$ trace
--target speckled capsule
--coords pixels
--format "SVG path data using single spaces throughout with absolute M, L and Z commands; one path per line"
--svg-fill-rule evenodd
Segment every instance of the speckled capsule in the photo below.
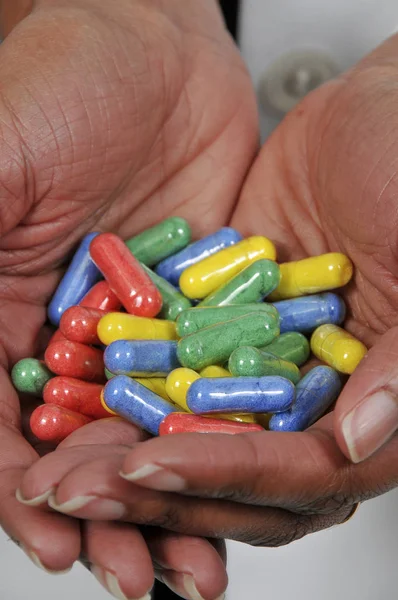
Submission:
M 25 358 L 16 363 L 13 368 L 11 374 L 11 378 L 14 386 L 19 392 L 30 394 L 41 397 L 46 384 L 54 375 L 48 368 L 44 362 L 33 358 Z
M 282 300 L 321 292 L 341 287 L 347 284 L 351 279 L 353 272 L 353 266 L 349 258 L 343 254 L 339 253 L 330 253 L 317 256 L 315 256 L 298 261 L 280 264 L 280 268 L 281 280 L 279 285 L 276 289 L 269 297 L 270 301 Z
M 184 310 L 188 309 L 192 306 L 191 301 L 180 293 L 173 285 L 150 269 L 143 264 L 142 266 L 161 294 L 163 302 L 162 309 L 159 314 L 159 318 L 175 321 L 179 314 Z
M 160 424 L 168 414 L 177 411 L 174 406 L 136 381 L 126 376 L 121 375 L 112 379 L 106 384 L 103 397 L 106 404 L 109 408 L 120 416 L 142 428 L 154 435 L 158 435 Z
M 160 423 L 159 432 L 159 436 L 181 433 L 211 433 L 234 434 L 260 432 L 264 430 L 259 424 L 236 423 L 226 420 L 217 419 L 190 414 L 182 413 L 171 413 Z
M 335 294 L 331 293 L 325 293 L 323 294 L 308 296 L 277 302 L 274 305 L 278 312 L 280 317 L 280 329 L 281 333 L 293 331 L 306 332 L 311 332 L 317 327 L 323 324 L 341 324 L 344 320 L 346 311 L 343 299 Z
M 329 367 L 321 366 L 317 366 L 307 373 L 297 385 L 296 390 L 296 399 L 291 409 L 285 412 L 273 415 L 269 424 L 269 429 L 273 431 L 302 431 L 308 427 L 324 414 L 337 398 L 341 389 L 341 382 L 337 372 Z
M 240 347 L 231 354 L 229 361 L 229 370 L 234 377 L 251 377 L 274 376 L 280 376 L 290 380 L 295 384 L 299 381 L 301 377 L 299 368 L 292 362 L 284 360 L 274 355 L 253 347 Z
M 103 344 L 108 345 L 119 340 L 173 340 L 177 339 L 175 322 L 165 320 L 144 318 L 124 313 L 108 313 L 99 321 L 97 329 L 98 338 Z
M 88 292 L 79 303 L 79 306 L 101 310 L 105 312 L 112 312 L 120 310 L 121 306 L 121 302 L 116 295 L 111 289 L 109 285 L 106 281 L 98 281 Z
M 272 341 L 279 333 L 279 321 L 271 314 L 251 313 L 233 320 L 211 326 L 185 337 L 179 341 L 177 354 L 181 365 L 196 370 L 200 370 L 207 366 L 215 364 L 222 365 L 228 360 L 232 352 L 239 346 L 249 346 L 261 347 Z
M 60 330 L 67 340 L 78 342 L 84 344 L 89 344 L 98 345 L 101 343 L 97 333 L 97 327 L 102 317 L 106 314 L 104 311 L 80 306 L 76 306 L 68 308 L 61 317 L 60 326 Z
M 156 394 L 165 400 L 170 401 L 170 399 L 166 391 L 166 379 L 162 378 L 135 378 L 135 382 L 136 381 Z M 103 408 L 107 413 L 113 415 L 117 414 L 106 405 L 102 391 L 101 396 L 101 404 Z M 110 379 L 117 376 L 108 372 L 111 376 L 107 378 Z
M 253 313 L 258 313 L 268 315 L 277 325 L 279 322 L 279 315 L 272 305 L 261 303 L 253 303 L 255 304 L 238 305 L 234 305 L 215 307 L 193 308 L 182 312 L 176 321 L 177 333 L 180 337 L 184 337 L 209 326 L 228 321 Z
M 94 238 L 90 245 L 90 253 L 93 260 L 104 276 L 112 289 L 119 299 L 126 310 L 131 314 L 150 318 L 156 316 L 162 308 L 162 299 L 161 294 L 122 240 L 117 236 L 111 233 L 103 233 Z
M 278 286 L 280 279 L 280 274 L 279 267 L 276 262 L 265 259 L 260 259 L 249 265 L 229 281 L 205 298 L 198 306 L 223 306 L 233 304 L 247 304 L 259 302 L 267 296 Z
M 100 384 L 92 383 L 69 377 L 65 377 L 57 376 L 48 382 L 43 391 L 43 399 L 46 404 L 53 404 L 84 415 L 93 419 L 107 418 L 108 414 L 101 405 L 101 392 L 104 387 Z
M 69 307 L 79 304 L 82 299 L 97 281 L 101 278 L 101 274 L 91 258 L 89 250 L 92 240 L 100 234 L 97 233 L 90 233 L 84 237 L 62 279 L 58 286 L 48 307 L 48 316 L 50 320 L 54 325 L 58 326 L 62 315 Z
M 352 374 L 368 351 L 365 345 L 343 329 L 335 325 L 326 324 L 321 326 L 315 330 L 311 338 L 311 349 L 315 356 L 341 373 Z
M 45 362 L 48 368 L 54 373 L 58 375 L 77 378 L 87 381 L 103 382 L 105 378 L 104 371 L 103 352 L 99 349 L 75 342 L 67 341 L 54 342 L 46 349 L 45 356 Z
M 117 375 L 127 375 L 141 377 L 165 377 L 173 370 L 181 366 L 177 357 L 177 342 L 173 341 L 153 340 L 120 340 L 114 342 L 107 347 L 104 354 L 105 365 L 108 370 Z
M 139 261 L 150 267 L 160 262 L 160 261 L 184 248 L 191 241 L 191 230 L 189 224 L 185 219 L 178 217 L 170 217 L 126 241 L 126 245 L 136 258 Z
M 224 249 L 237 243 L 242 240 L 242 236 L 234 229 L 230 227 L 224 227 L 217 231 L 191 244 L 184 249 L 159 263 L 156 268 L 156 273 L 177 287 L 179 284 L 179 279 L 183 271 L 195 264 Z
M 40 440 L 57 444 L 61 442 L 78 429 L 91 422 L 90 418 L 86 416 L 55 405 L 45 404 L 36 408 L 31 415 L 30 420 L 30 426 L 33 434 Z
M 288 380 L 281 377 L 262 377 L 258 378 L 246 377 L 237 377 L 239 378 L 199 379 L 191 384 L 187 394 L 187 404 L 190 410 L 196 414 L 224 413 L 228 412 L 235 413 L 258 413 L 286 411 L 292 405 L 295 395 L 294 385 Z
M 220 366 L 215 365 L 211 365 L 207 367 L 206 367 L 200 371 L 200 373 L 201 377 L 210 378 L 231 377 L 231 373 L 226 369 Z
M 260 236 L 253 236 L 219 252 L 188 268 L 181 274 L 179 285 L 184 295 L 189 298 L 198 299 L 202 299 L 209 295 L 240 272 L 247 266 L 257 260 L 263 258 L 274 260 L 276 257 L 276 252 L 275 247 L 271 241 L 264 237 Z
M 298 332 L 291 332 L 282 334 L 269 344 L 260 349 L 291 362 L 299 366 L 303 365 L 308 359 L 310 355 L 310 346 L 308 341 L 305 336 Z

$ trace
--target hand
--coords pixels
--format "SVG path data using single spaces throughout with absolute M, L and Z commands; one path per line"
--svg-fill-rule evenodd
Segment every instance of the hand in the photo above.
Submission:
M 39 457 L 21 434 L 19 402 L 6 373 L 17 360 L 40 351 L 36 339 L 45 319 L 45 307 L 61 274 L 58 268 L 81 237 L 90 230 L 111 230 L 127 237 L 173 213 L 190 218 L 197 236 L 215 229 L 227 220 L 257 146 L 257 126 L 255 100 L 248 76 L 237 51 L 223 26 L 215 0 L 171 0 L 165 9 L 160 1 L 121 0 L 105 4 L 99 0 L 52 1 L 38 0 L 29 14 L 31 2 L 1 3 L 6 39 L 0 48 L 2 92 L 0 99 L 0 326 L 1 398 L 0 405 L 0 525 L 48 570 L 59 571 L 68 568 L 82 551 L 79 523 L 56 514 L 39 514 L 13 497 L 24 473 Z M 122 578 L 127 591 L 137 594 L 139 590 Z M 85 547 L 90 546 L 90 536 L 84 538 Z

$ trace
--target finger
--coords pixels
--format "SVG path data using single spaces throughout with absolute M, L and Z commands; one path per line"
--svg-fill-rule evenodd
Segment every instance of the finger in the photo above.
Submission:
M 123 445 L 129 447 L 133 446 L 137 442 L 148 439 L 148 434 L 132 424 L 118 417 L 112 417 L 112 418 L 95 421 L 76 431 L 69 436 L 58 446 L 58 450 L 76 446 L 84 446 L 92 444 L 113 445 Z

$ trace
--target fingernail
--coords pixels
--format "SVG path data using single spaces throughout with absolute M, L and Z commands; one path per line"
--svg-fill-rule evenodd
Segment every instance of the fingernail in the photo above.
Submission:
M 91 566 L 91 572 L 95 577 L 101 584 L 104 587 L 118 600 L 151 600 L 151 596 L 150 592 L 146 593 L 142 598 L 138 599 L 128 598 L 123 592 L 121 588 L 118 580 L 116 576 L 112 573 L 102 568 L 95 566 Z
M 193 577 L 189 574 L 173 573 L 177 576 L 174 581 L 170 578 L 171 573 L 162 572 L 161 579 L 166 586 L 172 591 L 186 600 L 205 600 L 198 590 Z M 213 600 L 224 600 L 225 596 L 224 593 Z M 183 579 L 179 579 L 181 575 Z
M 21 543 L 18 543 L 19 546 L 25 553 L 35 566 L 44 571 L 48 574 L 55 575 L 62 575 L 70 572 L 72 567 L 62 570 L 57 571 L 48 569 L 44 566 L 37 554 L 32 550 L 25 546 Z
M 381 390 L 365 399 L 362 403 L 348 414 L 344 419 L 342 425 L 342 431 L 351 459 L 355 463 L 359 463 L 373 454 L 386 443 L 396 430 L 398 426 L 398 399 L 386 390 Z
M 20 489 L 17 489 L 15 496 L 18 501 L 24 505 L 34 507 L 39 506 L 43 504 L 46 504 L 50 496 L 54 495 L 55 488 L 51 488 L 51 489 L 43 493 L 42 495 L 29 499 L 24 498 Z
M 90 504 L 90 518 L 95 519 L 116 520 L 121 518 L 126 512 L 126 507 L 121 503 L 113 500 L 100 498 L 96 496 L 79 496 L 60 504 L 57 503 L 55 496 L 50 496 L 48 500 L 48 504 L 52 509 L 65 514 L 71 514 L 80 511 Z
M 182 477 L 163 468 L 154 464 L 147 464 L 130 473 L 119 472 L 121 477 L 131 482 L 136 482 L 145 487 L 161 491 L 167 491 L 174 492 L 181 491 L 186 488 L 186 482 Z

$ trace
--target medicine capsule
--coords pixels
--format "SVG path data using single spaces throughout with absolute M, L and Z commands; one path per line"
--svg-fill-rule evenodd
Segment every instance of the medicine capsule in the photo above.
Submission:
M 47 348 L 45 354 L 45 362 L 48 368 L 54 373 L 58 375 L 77 378 L 87 381 L 94 381 L 100 383 L 104 381 L 104 371 L 103 352 L 99 349 L 75 342 L 67 341 L 54 342 Z
M 282 300 L 321 292 L 341 287 L 347 284 L 351 279 L 353 272 L 353 265 L 348 257 L 340 253 L 329 253 L 294 262 L 284 263 L 280 265 L 281 280 L 279 286 L 269 297 L 270 301 Z
M 171 413 L 161 423 L 159 429 L 159 436 L 164 435 L 182 433 L 216 433 L 231 434 L 248 433 L 262 431 L 264 430 L 259 424 L 235 423 L 230 421 L 183 413 Z
M 196 370 L 200 370 L 207 366 L 215 364 L 224 364 L 236 348 L 240 346 L 249 346 L 261 347 L 275 339 L 279 333 L 279 323 L 272 314 L 252 313 L 232 320 L 207 327 L 179 340 L 177 354 L 181 365 Z
M 162 305 L 161 294 L 136 259 L 118 236 L 110 233 L 103 233 L 94 238 L 90 246 L 91 257 L 106 279 L 112 289 L 129 313 L 145 317 L 154 317 L 160 312 Z
M 82 299 L 97 281 L 101 278 L 101 274 L 91 258 L 89 250 L 91 242 L 100 234 L 96 233 L 90 233 L 84 237 L 71 262 L 66 272 L 58 286 L 52 299 L 48 307 L 48 316 L 50 320 L 54 325 L 58 326 L 62 315 L 69 307 L 79 304 Z
M 201 378 L 191 384 L 187 394 L 187 404 L 191 411 L 196 414 L 224 413 L 228 412 L 237 413 L 257 413 L 286 411 L 292 405 L 295 395 L 294 385 L 289 381 L 281 377 L 263 377 L 257 378 L 249 377 L 207 379 Z
M 174 285 L 178 286 L 181 273 L 189 267 L 203 260 L 225 248 L 233 245 L 242 240 L 242 236 L 234 229 L 230 227 L 224 227 L 217 231 L 191 244 L 179 252 L 159 263 L 156 268 L 156 273 Z
M 239 273 L 204 299 L 199 305 L 200 307 L 209 306 L 223 306 L 233 304 L 247 304 L 259 302 L 267 296 L 279 285 L 280 279 L 280 272 L 279 267 L 276 262 L 265 259 L 260 259 L 249 265 Z
M 46 385 L 43 392 L 43 399 L 46 404 L 53 404 L 84 415 L 93 419 L 99 419 L 108 417 L 110 415 L 104 409 L 101 404 L 101 393 L 103 386 L 99 384 L 92 383 L 69 377 L 64 377 L 58 376 L 49 381 Z
M 290 380 L 295 384 L 299 381 L 301 377 L 299 368 L 292 362 L 284 360 L 274 355 L 253 347 L 240 347 L 231 354 L 229 361 L 229 370 L 234 377 L 252 377 L 275 376 L 280 376 Z
M 204 298 L 213 292 L 240 272 L 247 266 L 257 260 L 263 258 L 274 260 L 276 257 L 276 252 L 275 247 L 270 240 L 261 236 L 253 236 L 219 252 L 186 269 L 181 275 L 179 284 L 183 294 L 189 298 L 198 299 Z
M 116 376 L 114 375 L 116 374 L 111 373 L 105 366 L 104 373 L 107 380 L 111 379 Z
M 220 366 L 215 365 L 211 365 L 207 367 L 206 367 L 200 371 L 200 375 L 201 377 L 210 378 L 231 377 L 231 373 L 226 369 Z
M 216 307 L 192 308 L 182 312 L 178 318 L 176 323 L 177 329 L 177 333 L 180 337 L 184 337 L 209 326 L 225 322 L 253 313 L 261 313 L 270 316 L 270 320 L 273 320 L 277 325 L 279 322 L 279 315 L 272 305 L 261 303 L 253 303 L 255 304 L 237 305 L 233 305 Z
M 200 379 L 200 375 L 191 369 L 185 368 L 177 368 L 169 374 L 166 380 L 166 390 L 170 399 L 176 404 L 184 410 L 190 412 L 190 411 L 187 405 L 186 398 L 188 390 L 192 383 L 198 379 Z
M 25 358 L 16 363 L 13 368 L 11 374 L 11 378 L 14 386 L 19 392 L 30 394 L 41 397 L 43 392 L 44 387 L 49 380 L 54 377 L 53 373 L 49 370 L 44 362 L 33 358 Z
M 345 304 L 342 298 L 332 293 L 325 293 L 325 294 L 306 296 L 273 303 L 280 316 L 280 329 L 281 333 L 294 331 L 305 332 L 311 332 L 317 327 L 323 324 L 340 324 L 344 321 L 345 315 Z
M 298 332 L 291 332 L 282 334 L 269 344 L 261 348 L 260 349 L 300 366 L 304 364 L 309 359 L 310 353 L 310 346 L 308 341 L 305 336 Z
M 352 374 L 367 352 L 365 345 L 343 329 L 335 325 L 323 325 L 315 330 L 311 338 L 311 349 L 315 356 L 341 373 Z
M 177 340 L 176 327 L 174 322 L 165 320 L 144 318 L 124 313 L 109 313 L 102 318 L 98 324 L 97 332 L 99 338 L 103 344 L 108 345 L 118 340 Z
M 170 400 L 170 399 L 166 390 L 166 378 L 158 378 L 152 377 L 154 378 L 135 378 L 136 381 L 142 385 L 143 385 L 165 400 Z
M 57 444 L 61 442 L 78 429 L 91 422 L 90 418 L 81 414 L 69 410 L 55 405 L 45 404 L 36 408 L 31 415 L 30 420 L 30 427 L 34 435 L 40 440 Z
M 99 322 L 106 313 L 104 311 L 80 306 L 75 306 L 67 309 L 61 317 L 60 326 L 60 331 L 68 340 L 90 345 L 91 344 L 98 345 L 101 343 L 97 333 L 97 327 Z
M 122 306 L 120 301 L 116 295 L 111 289 L 109 285 L 106 281 L 100 281 L 94 285 L 83 298 L 79 304 L 79 306 L 101 310 L 105 312 L 112 312 L 120 310 L 121 306 Z
M 317 366 L 307 373 L 297 385 L 296 390 L 296 399 L 291 409 L 285 412 L 273 415 L 269 424 L 269 429 L 273 431 L 301 431 L 306 429 L 322 416 L 338 397 L 341 389 L 341 382 L 337 373 L 329 367 L 321 366 Z
M 158 263 L 165 258 L 177 252 L 186 246 L 191 241 L 191 230 L 189 224 L 185 219 L 178 217 L 171 217 L 152 227 L 147 229 L 141 233 L 126 241 L 126 245 L 137 260 L 150 267 Z
M 129 375 L 133 377 L 165 377 L 173 370 L 180 366 L 177 356 L 177 342 L 173 341 L 153 340 L 120 340 L 114 342 L 107 347 L 104 354 L 105 365 L 108 370 L 117 375 Z
M 176 408 L 170 403 L 136 381 L 126 376 L 118 376 L 107 382 L 104 391 L 104 400 L 109 409 L 115 412 L 120 416 L 154 435 L 158 435 L 160 424 L 169 413 L 176 412 Z
M 163 302 L 162 309 L 159 314 L 159 318 L 175 321 L 179 314 L 183 311 L 191 307 L 192 305 L 189 299 L 184 296 L 170 283 L 165 279 L 164 279 L 143 264 L 142 263 L 143 268 L 157 288 L 161 294 Z

